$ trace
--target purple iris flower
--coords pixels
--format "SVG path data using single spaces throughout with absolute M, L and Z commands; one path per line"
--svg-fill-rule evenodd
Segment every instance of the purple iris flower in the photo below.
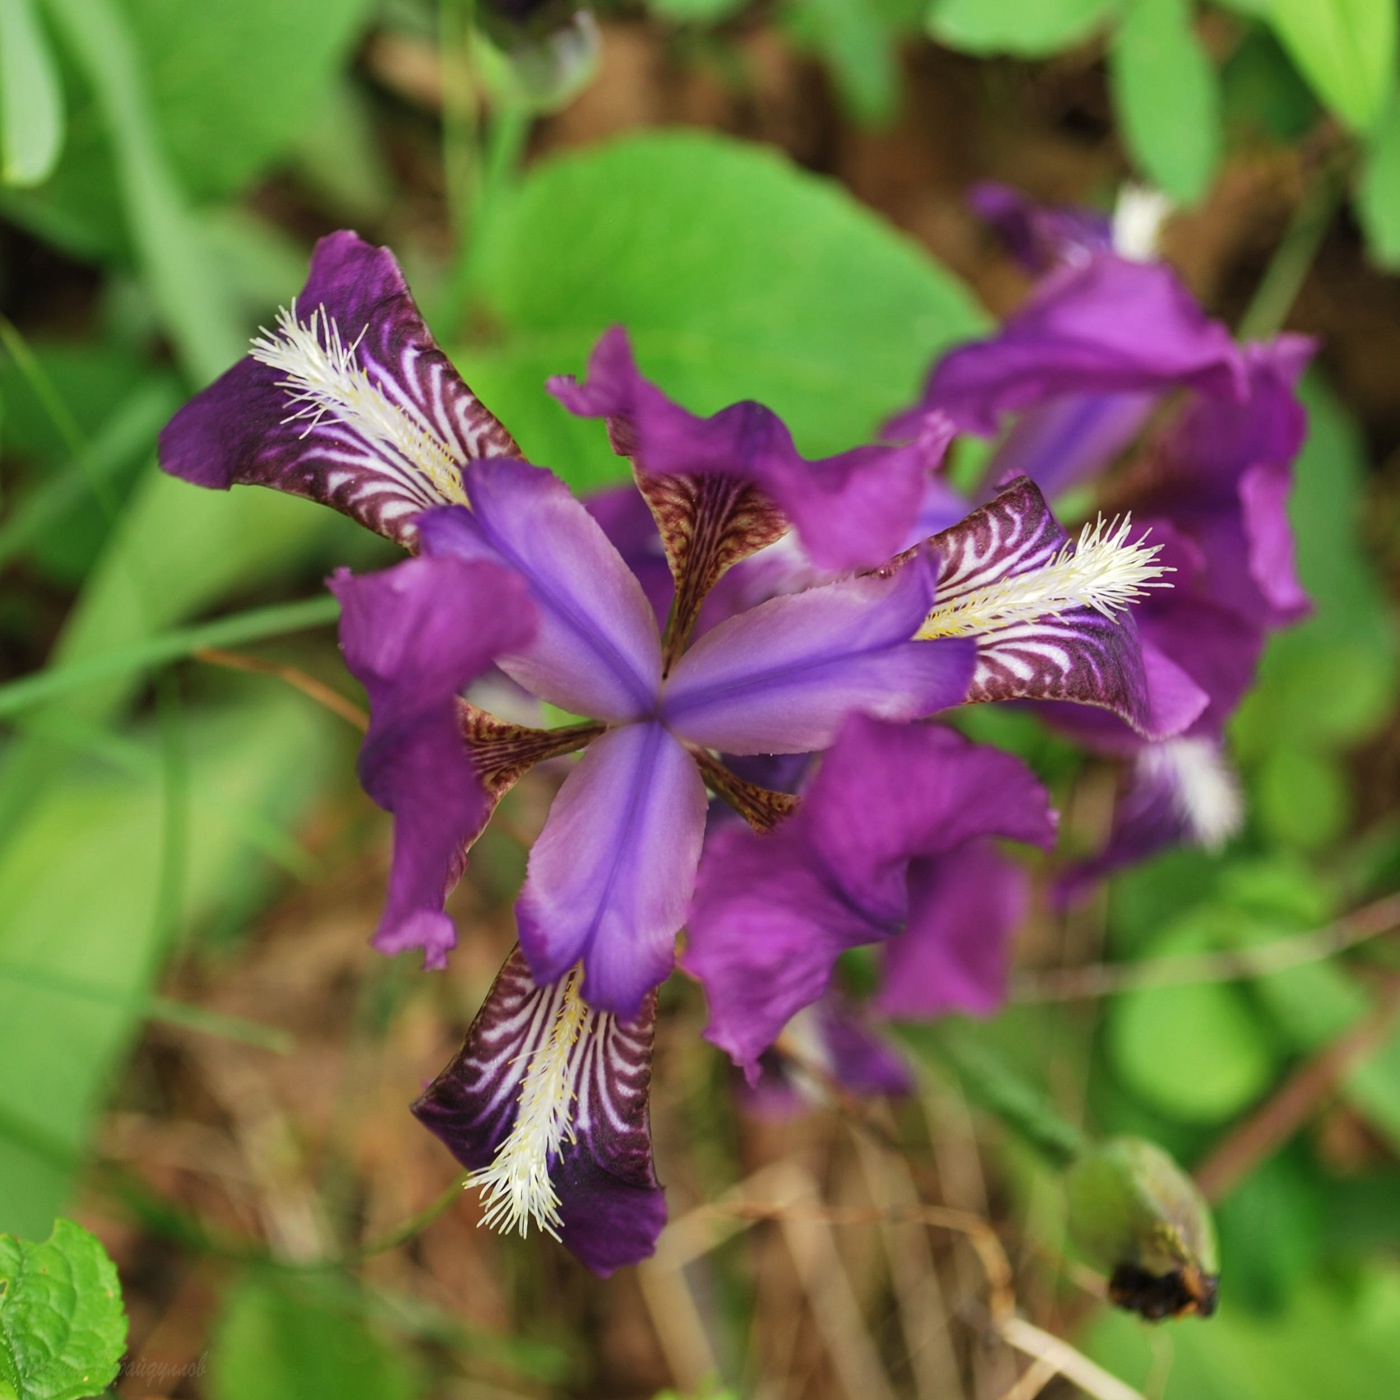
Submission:
M 1294 572 L 1286 501 L 1306 422 L 1293 388 L 1311 352 L 1311 342 L 1288 334 L 1261 345 L 1236 346 L 1225 327 L 1207 318 L 1165 263 L 1123 257 L 1107 247 L 1101 226 L 1075 221 L 999 188 L 978 193 L 977 202 L 1019 259 L 1050 269 L 1021 310 L 994 337 L 953 351 L 934 368 L 919 406 L 893 420 L 892 431 L 912 432 L 929 412 L 948 416 L 966 431 L 1002 434 L 985 476 L 988 483 L 1023 473 L 1050 495 L 1101 477 L 1147 428 L 1147 442 L 1135 465 L 1110 485 L 1106 499 L 1150 531 L 1176 586 L 1143 596 L 1133 606 L 1154 704 L 1175 711 L 1194 703 L 1196 716 L 1173 735 L 1144 736 L 1099 710 L 1053 706 L 1054 722 L 1089 746 L 1133 760 L 1108 848 L 1072 873 L 1063 888 L 1081 889 L 1094 877 L 1182 839 L 1216 847 L 1237 827 L 1241 810 L 1237 785 L 1223 757 L 1223 727 L 1252 680 L 1267 631 L 1302 617 L 1308 603 Z M 1173 418 L 1170 400 L 1184 391 L 1185 404 Z
M 523 462 L 511 436 L 464 385 L 427 330 L 391 255 L 343 232 L 318 243 L 305 290 L 244 360 L 179 411 L 161 436 L 162 466 L 205 487 L 257 482 L 333 505 L 418 555 L 378 576 L 335 575 L 344 655 L 369 694 L 373 721 L 359 764 L 367 792 L 396 816 L 389 898 L 374 942 L 386 952 L 421 947 L 427 966 L 442 966 L 456 935 L 442 908 L 497 800 L 537 761 L 579 750 L 532 851 L 516 912 L 520 940 L 454 1061 L 414 1108 L 483 1187 L 488 1221 L 523 1230 L 533 1219 L 601 1273 L 648 1253 L 665 1212 L 650 1161 L 645 1105 L 657 986 L 673 967 L 675 938 L 691 912 L 712 793 L 734 806 L 779 854 L 838 826 L 827 795 L 865 767 L 883 773 L 864 829 L 850 807 L 841 887 L 863 912 L 847 943 L 936 928 L 926 894 L 951 852 L 995 836 L 1045 842 L 1051 830 L 1041 791 L 1015 761 L 914 722 L 960 702 L 1034 697 L 1104 706 L 1144 733 L 1177 732 L 1192 716 L 1154 706 L 1127 603 L 1161 581 L 1152 551 L 1101 528 L 1071 542 L 1031 481 L 1019 480 L 970 515 L 923 541 L 931 480 L 950 428 L 926 420 L 907 442 L 805 461 L 781 421 L 759 404 L 739 403 L 707 419 L 688 413 L 640 376 L 620 330 L 602 338 L 583 384 L 557 379 L 550 387 L 572 412 L 605 418 L 615 449 L 630 457 L 672 584 L 663 608 L 593 516 L 550 472 Z M 489 666 L 579 721 L 553 730 L 508 723 L 467 702 L 462 689 Z M 917 956 L 947 1004 L 985 1006 L 995 997 L 987 948 L 950 933 L 942 970 L 928 947 Z M 723 1027 L 730 982 L 746 964 L 751 984 L 792 944 L 791 929 L 716 964 L 702 951 L 717 926 L 710 877 L 694 954 Z M 804 578 L 735 602 L 701 626 L 702 610 L 726 574 L 768 550 L 786 547 L 803 560 Z M 828 752 L 807 799 L 760 785 L 739 771 L 743 758 Z M 745 1048 L 773 1035 L 794 1009 L 798 958 L 744 1034 Z M 902 797 L 889 754 L 929 790 L 917 803 Z M 785 858 L 786 879 L 802 884 L 801 864 Z
M 896 1015 L 935 1015 L 954 1009 L 986 1013 L 999 1002 L 1007 954 L 1006 925 L 991 930 L 977 916 L 985 911 L 987 893 L 962 880 L 958 867 L 971 856 L 970 874 L 987 875 L 981 856 L 994 837 L 1048 846 L 1054 841 L 1055 819 L 1043 789 L 1018 760 L 938 726 L 893 725 L 857 715 L 826 755 L 795 813 L 766 837 L 735 827 L 716 834 L 704 854 L 682 965 L 703 983 L 711 1012 L 706 1036 L 729 1053 L 755 1083 L 761 1056 L 795 1014 L 825 997 L 840 953 L 863 944 L 881 944 L 894 977 L 887 979 L 883 1010 Z

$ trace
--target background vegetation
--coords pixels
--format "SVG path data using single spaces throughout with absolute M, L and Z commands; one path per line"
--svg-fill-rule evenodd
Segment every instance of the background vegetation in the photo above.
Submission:
M 1061 1336 L 1126 1385 L 1072 1363 L 1087 1394 L 1195 1400 L 1388 1400 L 1400 1392 L 1400 782 L 1395 596 L 1400 580 L 1400 281 L 1400 73 L 1394 0 L 663 0 L 604 8 L 597 70 L 558 111 L 532 111 L 484 49 L 460 0 L 0 0 L 0 448 L 0 724 L 0 1231 L 43 1241 L 61 1212 L 94 1228 L 118 1263 L 132 1326 L 120 1394 L 224 1399 L 690 1395 L 1014 1398 L 1075 1392 L 1038 1354 Z M 389 562 L 381 544 L 329 512 L 266 492 L 204 493 L 156 474 L 154 435 L 185 396 L 224 369 L 302 281 L 311 240 L 342 225 L 395 248 L 441 341 L 530 455 L 585 488 L 619 478 L 600 428 L 571 419 L 540 391 L 546 374 L 578 370 L 603 327 L 626 323 L 644 370 L 697 411 L 753 396 L 781 412 L 808 454 L 851 446 L 912 394 L 932 356 L 1017 304 L 1026 284 L 964 207 L 967 184 L 993 176 L 1059 202 L 1107 203 L 1130 175 L 1180 200 L 1165 249 L 1209 308 L 1250 335 L 1297 328 L 1322 337 L 1293 515 L 1314 617 L 1274 642 L 1232 737 L 1249 793 L 1249 827 L 1223 857 L 1168 855 L 1069 917 L 1041 908 L 1022 938 L 1011 1007 L 974 1041 L 1078 1122 L 1155 1137 L 1195 1170 L 1219 1208 L 1225 1275 L 1220 1315 L 1154 1329 L 1103 1308 L 1100 1283 L 1065 1256 L 1057 1185 L 975 1105 L 976 1089 L 929 1063 L 911 1102 L 835 1105 L 781 1124 L 746 1115 L 726 1065 L 699 1040 L 704 1008 L 690 985 L 668 987 L 652 1112 L 673 1222 L 655 1262 L 600 1285 L 557 1248 L 478 1232 L 474 1200 L 452 1190 L 454 1165 L 404 1106 L 450 1055 L 511 941 L 510 904 L 549 794 L 542 778 L 513 794 L 452 907 L 466 935 L 450 974 L 430 978 L 367 949 L 387 870 L 388 822 L 354 786 L 355 695 L 335 652 L 328 569 Z M 975 729 L 1025 753 L 1057 790 L 1070 855 L 1102 838 L 1114 777 L 1012 715 L 984 715 Z M 995 1291 L 965 1234 L 968 1214 L 996 1225 L 1012 1269 Z M 918 1203 L 963 1213 L 964 1232 L 915 1220 Z M 1037 1335 L 998 1325 L 1010 1295 Z

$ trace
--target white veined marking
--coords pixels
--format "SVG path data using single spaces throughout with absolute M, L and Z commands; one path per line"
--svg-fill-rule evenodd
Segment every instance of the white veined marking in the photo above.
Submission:
M 594 1026 L 594 1014 L 580 995 L 581 969 L 576 968 L 568 977 L 556 1012 L 540 1046 L 532 1053 L 520 1089 L 516 1119 L 489 1168 L 472 1174 L 467 1184 L 482 1190 L 485 1224 L 506 1233 L 516 1230 L 524 1237 L 531 1221 L 557 1241 L 562 1224 L 558 1196 L 550 1176 L 550 1166 L 556 1160 L 565 1141 L 574 1141 L 573 1114 L 575 1087 Z
M 1122 186 L 1119 192 L 1112 217 L 1111 242 L 1114 251 L 1126 259 L 1143 262 L 1156 261 L 1160 255 L 1160 235 L 1163 224 L 1174 211 L 1174 202 L 1164 192 L 1130 182 Z
M 262 328 L 250 351 L 254 359 L 285 375 L 277 384 L 291 392 L 291 401 L 301 406 L 283 422 L 307 421 L 302 436 L 306 437 L 329 415 L 367 444 L 405 462 L 426 479 L 440 499 L 467 505 L 467 496 L 461 484 L 456 455 L 435 429 L 417 414 L 391 398 L 382 386 L 375 384 L 357 356 L 364 329 L 348 347 L 343 341 L 338 326 L 321 305 L 306 323 L 297 319 L 295 298 L 289 308 L 280 308 L 274 333 Z
M 1207 850 L 1217 851 L 1239 830 L 1243 815 L 1243 805 L 1237 779 L 1223 761 L 1217 746 L 1210 739 L 1173 739 L 1144 748 L 1138 760 L 1148 780 L 1165 782 L 1171 789 L 1174 802 L 1195 840 Z
M 1067 544 L 1043 564 L 984 585 L 946 592 L 917 633 L 919 639 L 980 635 L 1058 615 L 1077 608 L 1089 607 L 1113 621 L 1115 613 L 1142 596 L 1147 588 L 1170 586 L 1161 576 L 1174 570 L 1154 562 L 1161 546 L 1146 546 L 1144 538 L 1129 544 L 1130 515 L 1107 526 L 1102 517 L 1082 530 L 1077 545 Z

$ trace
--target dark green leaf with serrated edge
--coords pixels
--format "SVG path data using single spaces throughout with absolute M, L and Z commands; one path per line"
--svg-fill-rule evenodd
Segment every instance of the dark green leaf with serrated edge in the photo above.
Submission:
M 117 1271 L 97 1238 L 71 1221 L 58 1219 L 48 1242 L 37 1245 L 8 1235 L 0 1236 L 0 1396 L 7 1400 L 79 1400 L 99 1394 L 115 1379 L 128 1334 Z

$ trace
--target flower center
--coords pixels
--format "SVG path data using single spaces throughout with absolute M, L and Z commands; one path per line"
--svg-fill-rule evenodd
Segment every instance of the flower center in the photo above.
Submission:
M 283 374 L 277 385 L 289 391 L 290 403 L 300 406 L 283 422 L 305 421 L 304 438 L 330 417 L 369 446 L 403 460 L 412 469 L 427 479 L 442 499 L 461 504 L 468 504 L 453 451 L 412 403 L 391 397 L 383 379 L 376 383 L 359 360 L 358 351 L 364 331 L 348 346 L 323 306 L 316 309 L 305 323 L 297 319 L 295 298 L 289 308 L 279 308 L 275 332 L 264 330 L 252 342 L 252 358 Z
M 1091 526 L 1086 524 L 1076 544 L 1067 544 L 1047 562 L 1037 567 L 983 583 L 975 575 L 961 584 L 956 578 L 940 588 L 938 601 L 916 636 L 921 639 L 979 635 L 1057 615 L 1086 606 L 1109 618 L 1143 595 L 1148 588 L 1170 586 L 1161 576 L 1174 570 L 1154 562 L 1161 546 L 1127 541 L 1132 519 L 1128 516 L 1107 526 L 1101 517 Z
M 467 1184 L 482 1190 L 485 1223 L 494 1229 L 526 1235 L 531 1221 L 557 1241 L 562 1224 L 558 1195 L 550 1178 L 550 1165 L 556 1161 L 565 1141 L 573 1142 L 572 1111 L 576 1098 L 575 1087 L 597 1017 L 581 997 L 582 968 L 575 968 L 564 980 L 553 1004 L 553 1019 L 539 1047 L 532 1054 L 521 1085 L 515 1122 L 488 1169 L 473 1173 Z

